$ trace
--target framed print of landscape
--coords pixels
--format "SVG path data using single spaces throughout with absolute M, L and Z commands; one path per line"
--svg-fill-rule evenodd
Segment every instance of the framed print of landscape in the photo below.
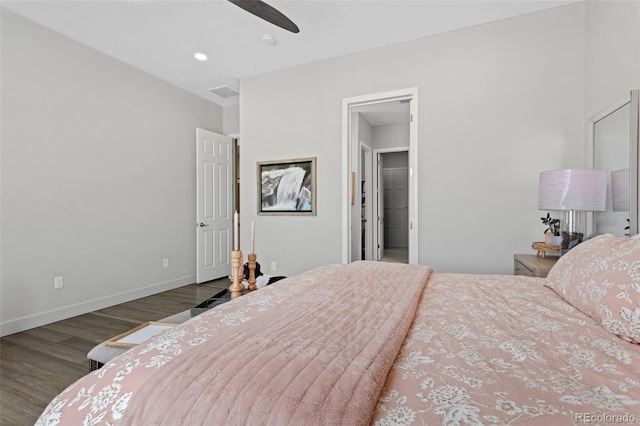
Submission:
M 316 215 L 316 157 L 287 160 L 257 162 L 258 200 L 258 215 Z

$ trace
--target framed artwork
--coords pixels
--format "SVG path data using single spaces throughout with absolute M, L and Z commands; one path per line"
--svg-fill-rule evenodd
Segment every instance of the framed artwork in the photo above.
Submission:
M 258 215 L 316 215 L 316 200 L 317 196 L 316 185 L 316 157 L 287 160 L 257 162 L 258 204 Z

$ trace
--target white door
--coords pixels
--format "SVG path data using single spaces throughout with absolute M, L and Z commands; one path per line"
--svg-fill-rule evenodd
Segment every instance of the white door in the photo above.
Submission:
M 196 128 L 197 194 L 196 204 L 197 212 L 197 284 L 229 275 L 231 267 L 230 262 L 230 252 L 232 245 L 232 225 L 233 145 L 230 137 L 209 131 L 205 129 Z

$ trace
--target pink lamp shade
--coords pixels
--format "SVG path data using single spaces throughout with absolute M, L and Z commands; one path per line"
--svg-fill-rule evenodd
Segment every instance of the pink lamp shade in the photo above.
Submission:
M 629 201 L 629 168 L 611 172 L 612 200 L 612 209 L 614 212 L 625 211 L 629 211 L 630 206 Z
M 563 169 L 541 172 L 539 179 L 539 186 L 538 209 L 556 211 L 606 211 L 607 176 L 605 170 L 595 169 Z

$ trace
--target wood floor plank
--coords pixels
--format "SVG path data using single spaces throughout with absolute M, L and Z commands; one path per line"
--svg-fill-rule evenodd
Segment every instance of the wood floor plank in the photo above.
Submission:
M 76 380 L 89 372 L 87 353 L 97 344 L 147 321 L 160 319 L 181 312 L 198 304 L 229 286 L 229 280 L 224 278 L 201 284 L 193 284 L 75 317 L 4 337 L 0 339 L 0 426 L 21 426 L 34 424 L 50 400 Z

